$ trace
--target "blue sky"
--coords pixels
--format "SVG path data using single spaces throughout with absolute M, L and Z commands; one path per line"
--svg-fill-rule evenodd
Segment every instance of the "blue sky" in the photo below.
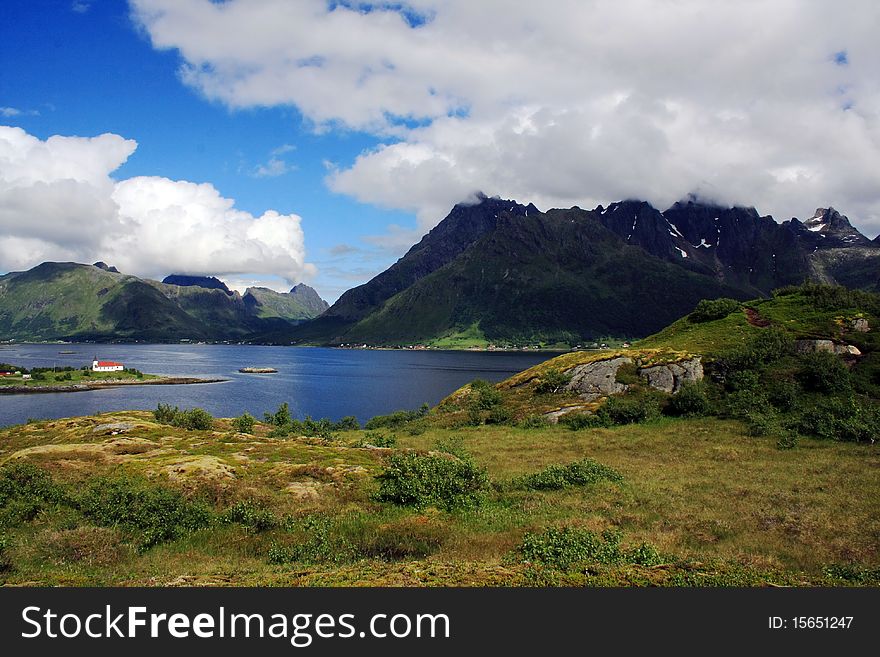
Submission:
M 61 0 L 31 0 L 20 3 L 3 3 L 0 13 L 0 106 L 16 109 L 22 113 L 0 118 L 0 123 L 21 127 L 42 140 L 54 135 L 95 136 L 109 131 L 138 142 L 138 148 L 112 176 L 117 179 L 139 176 L 161 176 L 176 180 L 211 183 L 226 197 L 235 199 L 236 206 L 256 215 L 268 209 L 301 215 L 308 261 L 317 265 L 317 272 L 309 282 L 331 301 L 347 288 L 364 281 L 393 262 L 402 252 L 363 242 L 361 236 L 381 235 L 389 224 L 416 227 L 414 213 L 378 208 L 329 191 L 324 182 L 329 162 L 345 167 L 358 155 L 381 141 L 361 131 L 342 129 L 317 133 L 293 106 L 232 109 L 181 83 L 178 74 L 180 59 L 176 52 L 154 50 L 146 34 L 131 21 L 128 4 L 121 0 L 96 0 L 90 3 Z M 278 175 L 258 175 L 273 157 L 284 164 Z
M 816 207 L 835 206 L 870 238 L 880 232 L 880 44 L 880 6 L 872 0 L 853 0 L 846 11 L 812 0 L 728 2 L 641 0 L 617 3 L 415 0 L 387 2 L 304 0 L 31 0 L 0 3 L 0 272 L 28 268 L 44 260 L 106 260 L 133 274 L 160 278 L 170 272 L 216 274 L 237 288 L 260 283 L 280 289 L 305 279 L 329 301 L 387 267 L 461 201 L 479 191 L 546 207 L 589 207 L 629 198 L 644 199 L 662 209 L 692 193 L 721 204 L 751 206 L 780 220 L 811 217 Z

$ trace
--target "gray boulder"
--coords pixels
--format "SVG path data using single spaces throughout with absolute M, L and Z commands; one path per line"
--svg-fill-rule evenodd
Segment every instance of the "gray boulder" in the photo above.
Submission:
M 683 383 L 688 382 L 696 382 L 703 379 L 704 373 L 700 356 L 689 360 L 648 367 L 639 369 L 638 374 L 646 378 L 648 385 L 653 388 L 669 393 L 675 394 L 680 390 Z

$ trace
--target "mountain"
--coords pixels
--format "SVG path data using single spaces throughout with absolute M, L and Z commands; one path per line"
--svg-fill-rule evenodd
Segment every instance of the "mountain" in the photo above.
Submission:
M 253 315 L 266 318 L 278 317 L 290 320 L 306 320 L 316 317 L 328 309 L 329 304 L 319 296 L 315 290 L 307 285 L 301 283 L 295 286 L 288 293 L 280 293 L 264 287 L 250 287 L 246 289 L 244 300 Z
M 215 277 L 196 276 L 173 274 L 164 278 L 162 283 L 184 287 L 200 287 L 206 289 L 218 289 L 223 290 L 226 294 L 231 295 L 232 291 L 221 281 Z
M 199 340 L 258 340 L 261 335 L 280 332 L 317 314 L 301 304 L 295 314 L 280 309 L 271 316 L 262 316 L 254 310 L 258 305 L 252 297 L 218 287 L 208 288 L 197 285 L 172 285 L 119 273 L 106 266 L 47 262 L 24 272 L 13 272 L 0 277 L 0 339 L 33 340 L 150 340 L 154 341 Z
M 446 218 L 430 231 L 400 259 L 389 268 L 366 283 L 347 291 L 317 319 L 307 323 L 296 331 L 294 338 L 300 340 L 334 343 L 344 342 L 345 333 L 356 323 L 379 309 L 392 297 L 453 260 L 478 240 L 495 229 L 501 212 L 523 217 L 540 212 L 534 205 L 523 206 L 513 201 L 491 198 L 479 194 L 475 203 L 458 203 Z
M 696 272 L 705 274 L 758 296 L 766 295 L 774 288 L 809 280 L 840 284 L 854 288 L 878 289 L 880 270 L 880 251 L 877 243 L 860 234 L 845 217 L 833 208 L 819 208 L 812 218 L 803 223 L 795 219 L 779 224 L 771 216 L 759 216 L 754 208 L 726 208 L 692 200 L 677 203 L 662 214 L 645 202 L 629 201 L 596 208 L 595 213 L 599 221 L 628 243 L 638 245 L 650 253 Z
M 645 337 L 692 309 L 698 299 L 724 296 L 740 299 L 765 296 L 775 288 L 810 280 L 873 290 L 880 289 L 880 244 L 861 235 L 845 217 L 832 208 L 821 209 L 804 224 L 795 219 L 781 224 L 749 207 L 726 208 L 689 199 L 661 212 L 643 201 L 625 201 L 589 211 L 578 208 L 541 212 L 534 206 L 480 195 L 476 203 L 461 204 L 386 271 L 365 284 L 347 292 L 320 317 L 291 331 L 292 340 L 329 344 L 397 344 L 432 343 L 436 345 L 553 342 L 575 343 L 607 336 Z

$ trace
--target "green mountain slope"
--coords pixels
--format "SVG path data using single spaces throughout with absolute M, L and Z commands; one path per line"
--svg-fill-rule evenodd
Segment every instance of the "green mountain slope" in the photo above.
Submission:
M 252 316 L 263 318 L 280 318 L 288 320 L 307 320 L 316 317 L 325 311 L 329 306 L 317 293 L 314 289 L 304 284 L 295 285 L 288 293 L 280 293 L 270 289 L 261 287 L 248 287 L 243 298 Z
M 639 336 L 654 332 L 691 309 L 702 297 L 743 296 L 741 292 L 652 256 L 640 248 L 629 246 L 583 211 L 575 208 L 520 216 L 500 213 L 497 227 L 462 252 L 457 258 L 389 299 L 381 308 L 350 327 L 342 336 L 341 342 L 389 343 L 430 341 L 466 331 L 492 342 L 579 342 L 603 336 Z
M 254 311 L 259 305 L 237 293 L 194 286 L 171 285 L 114 272 L 108 268 L 72 263 L 44 263 L 26 272 L 13 272 L 0 277 L 0 339 L 31 340 L 135 340 L 174 341 L 183 339 L 196 340 L 249 340 L 266 333 L 290 329 L 295 323 L 317 314 L 301 304 L 294 304 L 287 308 L 280 304 L 270 316 L 262 316 Z

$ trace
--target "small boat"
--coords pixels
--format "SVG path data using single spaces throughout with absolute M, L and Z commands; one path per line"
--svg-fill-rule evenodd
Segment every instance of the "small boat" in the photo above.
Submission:
M 275 368 L 253 367 L 244 367 L 237 370 L 241 373 L 261 374 L 268 373 L 276 373 L 279 371 Z

